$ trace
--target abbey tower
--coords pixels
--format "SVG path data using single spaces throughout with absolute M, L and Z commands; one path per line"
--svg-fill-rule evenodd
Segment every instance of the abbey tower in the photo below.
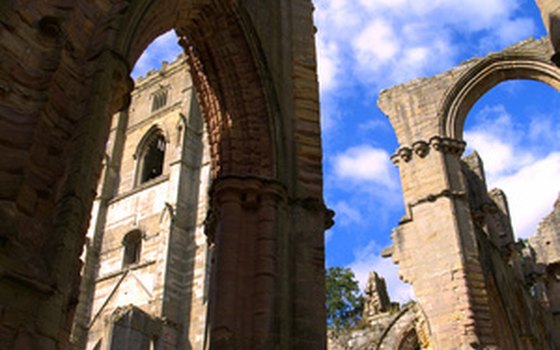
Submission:
M 128 110 L 114 115 L 101 179 L 90 225 L 81 293 L 73 334 L 76 349 L 132 348 L 202 348 L 208 296 L 209 271 L 208 266 L 209 249 L 204 232 L 210 171 L 207 142 L 195 93 L 184 56 L 180 55 L 177 60 L 169 64 L 165 62 L 159 72 L 150 71 L 146 77 L 137 79 Z

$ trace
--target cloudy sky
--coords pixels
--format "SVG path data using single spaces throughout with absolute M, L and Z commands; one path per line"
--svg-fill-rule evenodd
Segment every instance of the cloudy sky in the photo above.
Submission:
M 545 35 L 537 9 L 532 0 L 314 0 L 320 81 L 323 131 L 325 194 L 328 206 L 336 211 L 336 225 L 326 234 L 327 266 L 351 266 L 363 286 L 369 270 L 375 270 L 385 276 L 393 299 L 404 301 L 412 297 L 412 290 L 397 279 L 397 266 L 379 256 L 380 251 L 391 243 L 389 235 L 404 212 L 398 171 L 388 159 L 398 146 L 390 124 L 375 104 L 379 90 L 412 79 L 442 72 L 473 56 L 482 56 L 532 36 L 539 37 Z M 517 237 L 526 237 L 533 233 L 539 220 L 550 211 L 559 191 L 557 176 L 560 172 L 560 119 L 558 115 L 560 100 L 555 90 L 539 82 L 514 81 L 501 84 L 482 97 L 469 113 L 465 130 L 468 152 L 476 149 L 484 160 L 489 188 L 500 187 L 507 193 Z M 132 76 L 143 75 L 149 69 L 159 67 L 162 60 L 172 61 L 179 51 L 174 33 L 168 33 L 156 40 L 138 61 Z

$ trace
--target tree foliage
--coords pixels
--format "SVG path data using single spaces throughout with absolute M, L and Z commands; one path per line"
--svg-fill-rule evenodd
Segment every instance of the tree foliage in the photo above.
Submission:
M 345 329 L 351 328 L 357 325 L 361 319 L 364 302 L 363 296 L 361 295 L 358 283 L 351 269 L 342 267 L 329 267 L 326 273 L 326 287 L 327 293 L 326 297 L 327 319 L 328 326 L 338 331 Z

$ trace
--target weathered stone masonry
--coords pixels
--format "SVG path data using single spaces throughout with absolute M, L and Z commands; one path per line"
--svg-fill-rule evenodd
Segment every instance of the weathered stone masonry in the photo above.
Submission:
M 321 148 L 312 5 L 310 0 L 271 1 L 161 0 L 30 1 L 19 0 L 0 3 L 0 144 L 3 160 L 0 164 L 0 274 L 0 343 L 6 349 L 66 349 L 78 296 L 79 262 L 113 114 L 127 109 L 133 85 L 128 75 L 137 58 L 153 39 L 170 29 L 176 30 L 184 47 L 208 135 L 212 184 L 210 204 L 215 223 L 207 229 L 215 244 L 215 259 L 209 294 L 209 348 L 232 348 L 321 348 L 325 345 L 324 276 L 323 232 L 330 219 L 322 198 Z M 138 310 L 120 312 L 119 325 L 125 324 Z M 247 303 L 248 295 L 260 302 Z
M 209 250 L 204 233 L 204 223 L 207 211 L 210 168 L 208 147 L 203 147 L 203 124 L 185 59 L 182 55 L 172 64 L 164 63 L 162 69 L 136 81 L 136 87 L 131 96 L 131 104 L 127 111 L 115 115 L 107 147 L 108 152 L 98 191 L 101 195 L 96 199 L 88 236 L 90 243 L 87 253 L 80 298 L 73 333 L 73 347 L 77 349 L 110 348 L 109 341 L 116 347 L 124 348 L 130 339 L 130 327 L 123 325 L 117 328 L 115 315 L 130 304 L 143 311 L 132 312 L 128 317 L 133 324 L 145 314 L 151 322 L 146 332 L 138 331 L 137 337 L 157 347 L 202 349 L 204 340 L 209 277 Z M 134 256 L 127 256 L 126 238 L 137 232 L 140 236 Z M 150 163 L 148 152 L 153 145 L 163 150 L 163 158 Z M 161 173 L 145 181 L 146 169 L 160 170 L 161 163 Z
M 511 79 L 537 79 L 556 88 L 560 88 L 560 70 L 549 60 L 554 53 L 548 39 L 524 41 L 503 51 L 480 59 L 473 59 L 449 71 L 430 78 L 420 79 L 383 91 L 378 102 L 381 109 L 387 114 L 396 133 L 400 146 L 393 158 L 400 171 L 406 210 L 406 215 L 393 234 L 392 258 L 399 266 L 401 276 L 412 285 L 429 325 L 431 342 L 436 349 L 497 347 L 501 349 L 553 349 L 560 346 L 558 327 L 548 312 L 540 307 L 536 300 L 530 296 L 517 254 L 505 198 L 501 191 L 487 192 L 482 164 L 475 154 L 461 161 L 465 145 L 462 136 L 464 122 L 468 112 L 479 97 L 498 83 Z
M 331 222 L 331 214 L 324 206 L 322 194 L 322 162 L 312 3 L 308 0 L 41 0 L 0 1 L 0 250 L 0 347 L 7 349 L 67 349 L 79 293 L 80 257 L 111 128 L 111 116 L 128 108 L 133 87 L 129 71 L 148 44 L 159 35 L 174 28 L 184 49 L 208 136 L 210 163 L 209 217 L 205 229 L 215 249 L 208 298 L 207 346 L 211 349 L 323 349 L 325 345 L 324 272 L 324 230 Z M 408 215 L 394 234 L 393 258 L 398 262 L 403 278 L 412 283 L 425 317 L 430 345 L 437 349 L 498 347 L 525 349 L 559 346 L 548 316 L 519 285 L 507 262 L 516 252 L 509 248 L 510 237 L 487 223 L 493 212 L 472 206 L 474 193 L 482 193 L 476 169 L 461 161 L 463 121 L 471 106 L 483 93 L 504 79 L 529 78 L 559 87 L 558 60 L 558 1 L 538 0 L 552 41 L 530 41 L 483 59 L 473 60 L 434 79 L 419 80 L 382 92 L 379 105 L 388 114 L 402 147 L 394 158 L 400 169 Z M 171 323 L 162 325 L 139 307 L 118 308 L 109 319 L 118 329 L 129 328 L 134 344 L 148 345 L 138 332 L 158 336 L 174 328 Z M 99 193 L 98 219 L 109 213 L 102 213 L 113 193 Z M 489 194 L 495 205 L 506 216 L 500 193 Z M 92 242 L 93 259 L 103 242 Z M 122 112 L 117 123 L 130 123 Z M 78 315 L 92 314 L 87 305 Z M 433 294 L 433 285 L 441 286 L 441 293 Z M 109 152 L 120 152 L 116 142 Z M 111 342 L 127 341 L 117 335 Z M 108 161 L 109 170 L 119 165 Z M 170 209 L 162 221 L 172 216 Z

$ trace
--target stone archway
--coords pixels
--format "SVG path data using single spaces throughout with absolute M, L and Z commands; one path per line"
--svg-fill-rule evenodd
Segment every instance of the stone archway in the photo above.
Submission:
M 5 34 L 0 42 L 2 56 L 0 100 L 2 129 L 0 139 L 7 161 L 0 166 L 3 267 L 7 278 L 0 280 L 0 288 L 9 293 L 29 296 L 13 304 L 9 294 L 2 298 L 2 306 L 20 318 L 2 321 L 0 331 L 7 343 L 33 349 L 65 347 L 74 308 L 79 268 L 78 262 L 112 113 L 126 106 L 131 86 L 128 76 L 132 65 L 151 40 L 170 28 L 175 28 L 187 53 L 209 134 L 213 170 L 212 211 L 207 229 L 215 243 L 216 260 L 211 285 L 210 348 L 321 348 L 325 343 L 323 232 L 330 219 L 322 200 L 321 148 L 311 0 L 297 0 L 288 4 L 227 2 L 209 0 L 157 1 L 50 1 L 16 1 L 0 5 L 0 20 Z
M 431 329 L 431 340 L 435 348 L 469 348 L 502 346 L 502 338 L 510 336 L 508 329 L 497 326 L 499 320 L 508 319 L 500 300 L 507 300 L 510 308 L 514 305 L 508 296 L 516 289 L 525 294 L 524 284 L 512 270 L 516 262 L 505 257 L 512 255 L 513 235 L 497 229 L 484 229 L 477 218 L 494 221 L 487 209 L 489 205 L 499 209 L 502 216 L 510 220 L 504 196 L 500 191 L 489 193 L 486 187 L 480 159 L 475 156 L 460 159 L 466 145 L 462 139 L 463 125 L 468 112 L 477 99 L 494 86 L 503 81 L 518 78 L 539 80 L 559 89 L 560 75 L 557 68 L 550 60 L 554 50 L 547 38 L 538 40 L 530 39 L 484 58 L 471 60 L 434 77 L 415 81 L 383 91 L 377 104 L 387 114 L 396 133 L 400 146 L 392 159 L 399 168 L 403 186 L 406 214 L 392 234 L 394 244 L 392 255 L 404 280 L 411 283 Z M 551 321 L 540 312 L 536 304 L 521 311 L 526 319 L 542 317 L 543 324 Z M 536 347 L 549 348 L 552 342 L 535 331 L 531 336 Z M 494 293 L 489 286 L 494 275 L 500 275 L 499 293 Z M 521 344 L 520 334 L 512 334 L 516 338 L 512 343 Z M 527 298 L 527 303 L 536 303 Z
M 531 50 L 522 50 L 517 52 L 513 49 L 511 53 L 507 51 L 502 54 L 492 55 L 486 57 L 467 69 L 444 96 L 439 107 L 439 117 L 441 121 L 441 135 L 453 139 L 462 140 L 463 128 L 468 113 L 476 101 L 488 91 L 500 83 L 508 80 L 521 79 L 529 79 L 543 82 L 560 91 L 560 72 L 545 56 L 548 52 L 535 52 Z

